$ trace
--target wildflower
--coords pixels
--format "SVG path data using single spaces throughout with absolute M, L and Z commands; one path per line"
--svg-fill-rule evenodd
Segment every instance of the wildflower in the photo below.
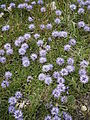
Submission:
M 27 5 L 26 8 L 28 11 L 32 10 L 33 8 L 33 6 L 31 5 Z
M 9 106 L 8 109 L 9 114 L 10 113 L 14 113 L 15 111 L 15 107 L 13 106 Z
M 32 22 L 33 20 L 33 18 L 29 16 L 28 19 L 29 22 Z
M 59 98 L 61 93 L 58 89 L 54 89 L 52 93 L 52 94 L 55 98 Z
M 35 39 L 37 39 L 41 36 L 40 35 L 36 33 L 34 36 Z
M 50 6 L 52 11 L 56 9 L 56 4 L 54 0 L 53 2 L 51 2 Z
M 16 110 L 14 113 L 15 120 L 16 119 L 18 119 L 23 117 L 23 114 L 21 110 Z
M 85 60 L 84 60 L 80 62 L 80 67 L 85 68 L 88 66 L 89 62 Z
M 86 75 L 81 75 L 80 77 L 80 81 L 84 84 L 88 83 L 89 77 Z
M 6 43 L 4 46 L 5 51 L 6 50 L 11 49 L 11 44 L 10 43 Z
M 49 51 L 51 47 L 49 46 L 51 45 L 46 45 L 45 47 L 46 51 Z
M 0 8 L 5 9 L 6 8 L 6 4 L 2 4 L 1 6 L 0 4 Z
M 0 19 L 4 14 L 2 11 L 0 14 Z
M 63 65 L 64 63 L 64 59 L 63 58 L 59 58 L 59 56 L 56 60 L 56 63 L 59 65 Z
M 61 37 L 66 38 L 68 34 L 67 33 L 66 31 L 61 31 L 59 32 L 58 33 L 58 37 L 61 38 Z
M 22 41 L 20 40 L 15 40 L 15 43 L 14 43 L 16 47 L 19 47 L 21 45 Z
M 66 120 L 72 120 L 72 119 L 71 115 L 67 114 L 69 113 L 63 112 L 63 118 Z
M 32 36 L 28 33 L 27 32 L 24 36 L 25 41 L 26 40 L 29 40 L 31 37 Z
M 11 3 L 8 5 L 12 8 L 15 8 L 15 3 Z
M 41 24 L 40 27 L 41 30 L 45 29 L 45 25 L 43 24 Z
M 59 108 L 57 107 L 53 107 L 51 111 L 51 114 L 54 115 L 58 115 L 59 111 Z
M 61 23 L 60 22 L 60 19 L 58 18 L 57 18 L 53 21 L 57 24 Z
M 76 8 L 76 5 L 75 4 L 71 4 L 70 7 L 70 8 L 73 12 Z
M 17 101 L 17 99 L 16 98 L 12 96 L 12 97 L 9 98 L 8 103 L 11 105 L 15 105 Z
M 47 52 L 45 51 L 47 50 L 43 50 L 43 49 L 39 51 L 39 53 L 41 57 L 45 57 Z
M 70 39 L 69 44 L 73 46 L 77 45 L 76 44 L 76 40 L 74 39 Z
M 55 12 L 57 16 L 59 16 L 63 13 L 59 10 L 56 10 Z
M 37 58 L 37 54 L 32 53 L 31 56 L 30 56 L 33 61 L 35 61 Z
M 30 65 L 30 61 L 27 59 L 22 61 L 22 65 L 25 67 L 28 67 Z
M 52 28 L 52 24 L 47 24 L 46 27 L 46 29 L 51 30 Z
M 7 31 L 11 28 L 9 27 L 11 26 L 7 25 L 2 27 L 2 31 Z
M 51 119 L 54 120 L 61 120 L 61 118 L 56 115 Z
M 79 8 L 78 13 L 79 14 L 84 14 L 84 9 L 83 8 Z
M 6 52 L 7 55 L 12 55 L 13 53 L 13 49 L 8 49 Z
M 21 48 L 25 50 L 29 48 L 28 44 L 27 43 L 23 43 L 21 46 Z
M 72 58 L 68 58 L 67 62 L 69 66 L 70 65 L 73 65 L 74 63 L 74 59 Z
M 2 48 L 0 51 L 0 55 L 4 55 L 5 53 L 5 52 Z
M 58 38 L 58 33 L 59 35 L 58 31 L 53 31 L 52 33 L 52 37 L 56 38 L 57 36 Z
M 52 116 L 47 115 L 49 116 L 46 116 L 44 120 L 52 120 L 51 117 Z
M 46 75 L 42 73 L 40 73 L 38 77 L 38 78 L 40 81 L 44 81 L 46 76 Z
M 42 5 L 44 3 L 43 0 L 38 0 L 37 4 L 38 3 L 40 5 Z
M 18 90 L 15 94 L 15 96 L 17 99 L 22 98 L 22 93 L 19 91 Z
M 19 52 L 20 55 L 25 55 L 26 51 L 24 48 L 20 48 L 18 52 Z
M 38 40 L 37 45 L 39 47 L 43 46 L 43 40 Z
M 51 36 L 50 38 L 49 36 L 48 41 L 51 42 L 52 40 Z
M 58 71 L 56 71 L 53 73 L 53 77 L 56 79 L 58 79 L 59 76 L 60 78 L 60 75 Z
M 78 28 L 83 28 L 85 25 L 84 21 L 80 21 L 79 23 L 78 21 Z
M 62 77 L 58 77 L 57 80 L 58 83 L 65 83 L 65 79 Z
M 45 79 L 45 84 L 50 85 L 52 82 L 52 78 L 48 76 L 46 76 Z
M 62 96 L 61 99 L 62 104 L 63 103 L 67 103 L 67 96 Z
M 36 2 L 34 1 L 30 3 L 33 5 L 36 5 Z
M 53 69 L 53 65 L 52 64 L 48 64 L 50 70 L 52 70 Z
M 39 62 L 43 64 L 44 63 L 48 60 L 44 57 L 40 57 Z
M 6 64 L 6 58 L 4 57 L 0 57 L 0 62 L 4 64 L 5 62 Z
M 22 41 L 21 42 L 21 43 L 24 42 L 25 38 L 23 36 L 19 36 L 18 40 Z
M 74 71 L 75 69 L 75 67 L 71 65 L 69 65 L 65 68 L 69 71 L 67 72 L 70 73 Z
M 1 84 L 1 87 L 4 88 L 8 87 L 9 86 L 9 82 L 5 80 L 3 80 Z
M 5 72 L 5 78 L 7 79 L 11 79 L 12 75 L 13 74 L 9 71 Z
M 68 45 L 64 45 L 64 49 L 65 51 L 69 51 L 71 47 L 71 46 L 67 44 Z
M 90 5 L 88 5 L 87 10 L 90 11 Z
M 85 33 L 86 32 L 90 32 L 90 27 L 86 25 L 84 28 Z
M 85 75 L 86 75 L 86 70 L 82 68 L 82 69 L 79 70 L 79 74 L 80 76 Z
M 27 78 L 27 82 L 29 82 L 34 79 L 33 78 L 32 76 L 28 76 Z
M 29 27 L 29 28 L 31 31 L 35 29 L 35 25 L 34 24 L 30 24 Z
M 41 12 L 46 12 L 46 8 L 44 7 L 42 7 L 41 10 Z
M 58 84 L 56 89 L 59 90 L 60 94 L 62 92 L 65 92 L 66 88 L 64 84 L 62 83 L 60 83 Z

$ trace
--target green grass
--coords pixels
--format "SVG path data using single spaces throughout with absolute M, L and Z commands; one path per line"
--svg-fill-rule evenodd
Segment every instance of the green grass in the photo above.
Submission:
M 54 21 L 55 17 L 55 13 L 54 12 L 50 12 L 50 8 L 49 5 L 51 1 L 45 0 L 46 4 L 48 2 L 47 11 L 43 16 L 40 12 L 40 6 L 35 6 L 33 10 L 34 11 L 28 12 L 26 10 L 22 10 L 14 9 L 10 12 L 4 12 L 4 17 L 0 19 L 0 49 L 3 48 L 3 45 L 8 42 L 12 45 L 14 52 L 14 54 L 10 56 L 11 57 L 5 55 L 7 59 L 7 61 L 5 65 L 4 65 L 0 63 L 0 85 L 3 80 L 5 71 L 11 71 L 13 74 L 13 76 L 9 87 L 5 89 L 0 88 L 0 120 L 14 120 L 14 119 L 8 112 L 8 105 L 9 107 L 8 101 L 9 97 L 13 96 L 14 95 L 16 91 L 20 90 L 23 94 L 23 99 L 26 99 L 30 101 L 30 104 L 23 108 L 24 120 L 43 120 L 46 115 L 50 112 L 46 109 L 45 105 L 51 101 L 52 101 L 54 105 L 58 104 L 60 107 L 60 111 L 65 110 L 69 112 L 73 117 L 74 120 L 89 120 L 89 115 L 88 111 L 87 111 L 81 115 L 84 117 L 80 118 L 79 112 L 77 118 L 77 111 L 80 106 L 77 106 L 77 101 L 79 101 L 81 106 L 82 102 L 81 99 L 87 94 L 88 94 L 90 98 L 90 79 L 88 83 L 83 86 L 80 82 L 78 72 L 79 68 L 79 64 L 81 60 L 85 59 L 90 62 L 90 34 L 78 29 L 77 26 L 77 22 L 81 20 L 84 20 L 86 24 L 90 24 L 90 17 L 87 11 L 84 16 L 80 16 L 77 14 L 77 10 L 73 13 L 70 11 L 69 6 L 70 3 L 76 0 L 55 0 L 57 5 L 58 10 L 59 9 L 64 11 L 63 12 L 60 18 L 61 18 L 61 25 L 57 26 L 55 25 Z M 19 49 L 14 46 L 14 42 L 20 35 L 24 35 L 24 33 L 30 32 L 28 28 L 29 23 L 28 20 L 28 16 L 31 15 L 35 17 L 35 21 L 34 22 L 36 26 L 35 33 L 40 33 L 41 37 L 42 40 L 43 38 L 46 45 L 48 37 L 50 37 L 52 31 L 48 31 L 46 30 L 42 32 L 39 27 L 39 24 L 43 23 L 47 24 L 49 21 L 54 26 L 53 29 L 62 30 L 68 31 L 68 37 L 65 39 L 57 39 L 53 40 L 50 44 L 51 48 L 51 50 L 47 55 L 47 63 L 52 63 L 54 66 L 54 70 L 59 70 L 63 67 L 59 67 L 56 63 L 56 58 L 59 57 L 63 57 L 65 60 L 65 66 L 68 57 L 73 57 L 75 61 L 75 69 L 76 69 L 74 73 L 65 78 L 66 80 L 66 85 L 69 85 L 70 88 L 69 93 L 69 98 L 68 103 L 63 106 L 62 106 L 60 102 L 60 97 L 58 100 L 54 99 L 52 95 L 51 94 L 53 89 L 55 88 L 56 84 L 55 80 L 53 80 L 53 82 L 50 86 L 46 86 L 44 83 L 39 81 L 38 78 L 39 73 L 42 71 L 42 66 L 39 62 L 39 60 L 34 61 L 36 62 L 31 62 L 31 64 L 28 68 L 24 68 L 21 64 L 21 58 L 18 54 L 18 50 Z M 38 53 L 39 49 L 36 45 L 36 41 L 33 37 L 33 33 L 32 32 L 32 37 L 28 42 L 29 46 L 30 44 L 30 48 L 26 53 L 29 57 L 30 59 L 30 54 L 33 53 Z M 69 39 L 71 36 L 75 38 L 76 38 L 77 42 L 76 46 L 72 48 L 72 50 L 68 53 L 63 51 L 63 46 L 68 43 Z M 2 34 L 1 30 L 2 26 L 8 24 L 12 27 L 10 28 L 9 32 L 3 32 Z M 28 85 L 26 80 L 28 75 L 32 75 L 34 79 Z M 0 4 L 5 3 L 9 4 L 7 0 L 2 0 L 4 1 L 0 1 Z M 87 71 L 87 72 L 90 77 L 90 66 L 88 66 Z M 23 0 L 18 0 L 17 2 L 16 0 L 16 5 L 21 2 L 23 2 Z M 87 107 L 89 106 L 87 102 Z

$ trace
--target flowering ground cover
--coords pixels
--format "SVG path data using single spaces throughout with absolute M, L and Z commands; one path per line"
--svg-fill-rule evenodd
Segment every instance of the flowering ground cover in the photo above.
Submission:
M 90 0 L 43 0 L 1 0 L 0 3 L 0 120 L 62 120 L 90 120 L 90 58 Z

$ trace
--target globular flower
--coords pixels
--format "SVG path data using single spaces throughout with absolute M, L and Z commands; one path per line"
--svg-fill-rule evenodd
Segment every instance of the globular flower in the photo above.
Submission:
M 73 65 L 74 63 L 74 59 L 72 58 L 68 58 L 67 61 L 68 65 Z
M 53 21 L 57 24 L 59 24 L 61 20 L 58 18 L 57 18 Z
M 58 71 L 54 71 L 53 76 L 55 79 L 59 79 L 57 78 L 60 77 L 60 73 Z
M 16 119 L 18 119 L 23 117 L 23 114 L 21 110 L 16 110 L 14 113 L 15 120 Z
M 20 40 L 15 40 L 15 43 L 14 43 L 16 47 L 19 47 L 21 45 L 22 41 Z
M 5 53 L 5 52 L 2 48 L 0 51 L 0 55 L 2 55 L 2 57 Z
M 19 51 L 18 49 L 19 55 L 25 55 L 26 51 L 24 48 L 20 48 Z
M 84 31 L 86 32 L 90 32 L 90 27 L 86 25 L 85 24 Z
M 71 47 L 68 43 L 67 45 L 64 45 L 64 51 L 69 51 Z
M 43 40 L 38 40 L 37 45 L 39 47 L 43 46 Z
M 80 81 L 84 84 L 88 83 L 89 77 L 86 75 L 81 75 L 80 77 Z
M 56 4 L 54 0 L 53 2 L 51 2 L 50 6 L 52 11 L 56 9 Z
M 33 61 L 35 61 L 37 58 L 37 54 L 32 53 L 31 56 L 30 56 Z
M 75 67 L 71 65 L 68 65 L 66 68 L 68 72 L 69 73 L 70 73 L 75 71 Z
M 36 1 L 32 1 L 31 3 L 32 5 L 36 5 Z
M 69 113 L 63 112 L 63 116 L 64 120 L 72 120 L 72 119 L 71 115 L 67 114 Z
M 68 74 L 68 70 L 65 68 L 63 68 L 60 72 L 61 75 L 63 76 L 67 76 Z
M 34 19 L 33 18 L 29 16 L 28 19 L 29 22 L 32 22 Z
M 7 56 L 8 55 L 12 55 L 13 53 L 13 49 L 9 49 L 7 50 L 6 51 Z
M 40 57 L 39 62 L 42 64 L 46 62 L 48 60 L 44 57 Z
M 9 25 L 5 25 L 7 26 L 3 26 L 2 29 L 3 33 L 5 31 L 7 31 L 11 28 L 10 27 Z
M 51 114 L 54 115 L 58 115 L 59 111 L 59 108 L 57 107 L 53 107 L 51 111 Z
M 45 79 L 45 84 L 50 85 L 52 82 L 52 78 L 48 76 L 46 76 Z
M 21 48 L 25 49 L 26 51 L 29 47 L 27 43 L 23 43 L 21 46 Z
M 76 5 L 75 4 L 71 4 L 70 7 L 70 8 L 72 11 L 76 10 Z
M 40 34 L 36 33 L 35 35 L 34 33 L 34 38 L 37 39 L 40 37 Z
M 56 59 L 56 63 L 59 65 L 63 65 L 64 63 L 64 59 L 59 57 Z
M 88 11 L 90 11 L 90 5 L 88 5 L 87 8 Z
M 22 98 L 22 93 L 19 91 L 18 90 L 15 94 L 15 96 L 17 99 Z
M 85 25 L 84 21 L 80 21 L 79 23 L 78 21 L 78 28 L 83 28 Z
M 73 46 L 77 45 L 76 44 L 76 40 L 74 39 L 70 39 L 69 44 Z
M 59 32 L 58 33 L 58 37 L 61 38 L 67 38 L 68 34 L 66 31 L 61 31 Z
M 62 96 L 61 99 L 62 104 L 63 103 L 67 103 L 67 96 Z
M 22 61 L 22 65 L 25 67 L 27 67 L 31 64 L 30 63 L 29 59 L 26 59 Z
M 52 24 L 50 23 L 46 25 L 46 29 L 51 30 L 52 28 Z
M 85 60 L 84 60 L 80 62 L 80 67 L 82 68 L 86 68 L 89 64 L 89 62 Z
M 47 76 L 43 73 L 40 73 L 38 77 L 38 78 L 40 81 L 44 81 L 46 77 Z
M 6 64 L 6 58 L 4 57 L 0 57 L 0 62 L 4 64 L 5 62 Z
M 83 8 L 79 8 L 78 13 L 79 14 L 84 14 L 84 10 L 85 11 Z
M 26 8 L 28 11 L 32 10 L 33 8 L 33 6 L 31 5 L 27 5 Z
M 50 70 L 54 69 L 53 68 L 53 64 L 48 64 Z
M 15 105 L 17 101 L 17 99 L 16 98 L 12 96 L 12 97 L 9 98 L 8 103 L 11 105 Z
M 65 79 L 62 77 L 58 77 L 57 79 L 57 83 L 65 83 Z
M 82 69 L 79 70 L 79 74 L 80 76 L 85 75 L 86 75 L 86 70 L 82 68 Z
M 50 38 L 49 36 L 48 41 L 51 42 L 52 40 L 51 36 Z
M 9 86 L 9 82 L 5 80 L 3 80 L 1 84 L 1 87 L 4 88 L 8 87 Z
M 49 116 L 46 116 L 44 120 L 52 120 L 51 117 L 52 116 L 47 115 Z
M 41 10 L 41 12 L 46 12 L 46 8 L 44 7 L 42 7 Z
M 2 4 L 1 3 L 0 8 L 5 9 L 6 8 L 6 4 Z
M 46 45 L 45 47 L 46 51 L 49 51 L 51 47 L 49 46 L 51 45 Z
M 15 107 L 13 106 L 9 106 L 8 109 L 9 114 L 10 113 L 14 113 L 15 111 Z
M 43 24 L 41 24 L 40 27 L 41 30 L 44 30 L 45 29 L 45 25 Z
M 57 37 L 58 37 L 59 32 L 57 31 L 53 31 L 52 33 L 52 37 L 56 38 Z
M 37 4 L 38 3 L 40 5 L 42 5 L 44 3 L 43 0 L 38 0 Z
M 47 50 L 43 50 L 43 49 L 39 51 L 39 53 L 41 57 L 45 57 L 47 52 L 45 51 Z
M 28 33 L 26 33 L 25 35 L 24 33 L 24 38 L 26 41 L 30 39 L 31 37 L 32 36 Z
M 61 120 L 61 118 L 56 115 L 51 119 L 54 120 Z
M 4 46 L 5 51 L 6 50 L 11 49 L 11 44 L 10 43 L 6 43 Z
M 62 83 L 60 83 L 58 84 L 56 89 L 59 90 L 60 94 L 62 92 L 65 92 L 66 88 L 64 84 Z
M 15 3 L 10 3 L 10 5 L 9 3 L 10 7 L 15 8 Z
M 52 93 L 52 94 L 55 98 L 59 98 L 61 93 L 58 89 L 54 89 Z
M 35 25 L 34 24 L 30 24 L 29 27 L 29 28 L 31 31 L 35 29 Z
M 34 79 L 33 78 L 32 76 L 28 76 L 27 78 L 27 82 L 29 82 Z
M 12 75 L 13 74 L 9 71 L 5 72 L 5 78 L 7 79 L 11 79 Z
M 57 16 L 59 16 L 63 13 L 59 10 L 56 10 L 55 12 Z

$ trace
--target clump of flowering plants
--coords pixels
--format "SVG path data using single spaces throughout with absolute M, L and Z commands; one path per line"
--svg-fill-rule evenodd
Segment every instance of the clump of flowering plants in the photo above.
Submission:
M 4 1 L 0 1 L 0 11 L 1 9 L 0 18 L 0 120 L 62 120 L 75 120 L 80 118 L 80 120 L 89 119 L 89 107 L 88 97 L 90 97 L 89 91 L 90 89 L 90 49 L 89 51 L 90 45 L 89 39 L 90 29 L 90 20 L 89 16 L 90 12 L 90 0 L 76 0 L 68 1 L 62 0 L 60 1 L 56 0 L 52 2 L 45 0 L 25 0 L 11 1 L 13 2 L 2 0 Z M 88 94 L 83 103 L 81 99 Z

